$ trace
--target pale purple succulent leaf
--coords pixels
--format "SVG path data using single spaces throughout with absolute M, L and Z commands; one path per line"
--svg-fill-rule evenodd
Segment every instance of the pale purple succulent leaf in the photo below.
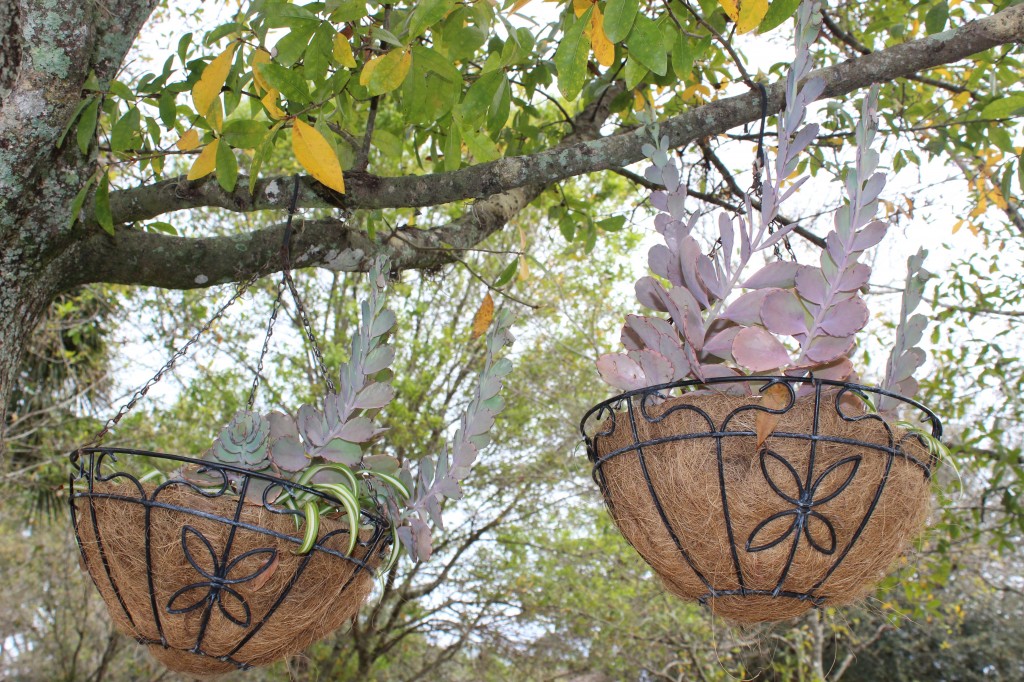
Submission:
M 760 318 L 766 328 L 775 334 L 792 335 L 807 333 L 806 311 L 797 296 L 790 289 L 768 289 L 760 310 Z
M 830 231 L 825 239 L 826 245 L 826 252 L 831 259 L 833 264 L 843 261 L 847 256 L 847 247 L 844 245 L 839 236 L 835 231 Z
M 836 288 L 838 291 L 847 292 L 857 291 L 866 285 L 870 278 L 871 272 L 871 268 L 865 264 L 860 263 L 856 263 L 844 271 Z
M 745 288 L 750 289 L 779 288 L 792 288 L 795 284 L 795 276 L 799 267 L 797 263 L 786 261 L 775 261 L 766 265 L 756 272 L 741 285 Z
M 374 409 L 384 407 L 393 399 L 395 392 L 394 388 L 389 384 L 379 382 L 375 382 L 363 388 L 356 398 L 354 405 L 356 409 Z
M 674 285 L 679 286 L 683 284 L 683 276 L 680 266 L 679 260 L 665 245 L 659 244 L 654 246 L 649 250 L 648 257 L 648 262 L 650 270 L 656 274 L 668 280 Z
M 854 345 L 854 339 L 850 337 L 823 336 L 814 337 L 809 343 L 805 354 L 808 359 L 817 364 L 828 364 L 843 356 L 847 356 Z
M 382 310 L 373 323 L 370 332 L 370 337 L 378 337 L 390 331 L 396 322 L 396 316 L 394 312 L 390 310 Z
M 734 340 L 732 349 L 734 358 L 738 364 L 754 372 L 760 372 L 787 366 L 790 362 L 790 356 L 784 345 L 777 338 L 761 327 L 746 327 L 737 334 Z
M 827 285 L 820 269 L 812 266 L 799 266 L 795 279 L 796 290 L 802 299 L 821 305 L 826 297 Z
M 707 340 L 703 350 L 705 354 L 720 358 L 727 361 L 731 361 L 734 359 L 732 353 L 732 343 L 742 327 L 732 326 L 724 329 L 716 333 Z
M 867 307 L 863 300 L 858 295 L 831 307 L 826 311 L 819 324 L 820 329 L 830 336 L 837 337 L 845 337 L 853 335 L 862 329 L 866 325 L 869 315 Z
M 758 252 L 771 247 L 785 238 L 795 229 L 798 223 L 792 223 L 778 229 L 766 240 L 757 247 Z M 801 182 L 797 181 L 794 186 L 790 188 L 791 192 L 796 190 Z M 781 203 L 788 195 L 784 195 L 780 200 Z
M 787 170 L 790 163 L 806 148 L 809 143 L 815 139 L 819 131 L 819 126 L 815 123 L 810 123 L 797 132 L 797 134 L 792 138 L 787 155 Z
M 918 367 L 924 364 L 927 358 L 926 353 L 921 349 L 917 347 L 913 347 L 906 350 L 897 360 L 891 374 L 891 380 L 895 383 L 902 382 L 911 377 Z
M 909 377 L 901 381 L 896 384 L 896 392 L 905 397 L 912 398 L 916 395 L 919 389 L 919 384 L 916 379 L 912 377 Z
M 742 376 L 742 373 L 735 369 L 722 364 L 713 363 L 701 364 L 701 369 L 704 379 Z
M 727 293 L 726 288 L 726 283 L 721 280 L 713 262 L 706 255 L 700 254 L 697 259 L 697 269 L 700 281 L 703 286 L 715 300 L 721 299 Z
M 815 367 L 813 373 L 815 378 L 839 381 L 848 381 L 853 373 L 853 366 L 851 362 L 847 357 L 844 356 L 826 365 Z
M 651 205 L 656 209 L 668 213 L 668 194 L 662 190 L 658 190 L 651 193 L 650 198 Z
M 862 229 L 858 231 L 854 238 L 853 242 L 852 251 L 858 252 L 863 251 L 878 244 L 885 235 L 888 228 L 888 224 L 882 221 L 876 221 L 870 223 Z
M 327 460 L 332 462 L 344 464 L 348 466 L 355 466 L 360 460 L 362 455 L 362 451 L 359 445 L 344 440 L 339 438 L 334 438 L 327 444 L 317 450 L 317 454 Z
M 272 440 L 287 436 L 298 437 L 298 431 L 295 422 L 290 416 L 279 411 L 272 411 L 265 415 L 270 427 L 269 435 Z
M 483 408 L 473 416 L 466 429 L 466 433 L 470 437 L 478 436 L 487 433 L 493 426 L 495 422 L 495 414 Z
M 690 292 L 685 289 L 677 287 L 667 292 L 667 298 L 665 302 L 678 328 L 682 328 L 684 338 L 692 346 L 695 351 L 699 351 L 703 348 L 704 336 L 703 319 L 699 305 Z
M 923 339 L 923 334 L 929 323 L 928 319 L 925 315 L 919 314 L 915 314 L 908 319 L 904 327 L 904 337 L 903 341 L 906 346 L 915 346 Z
M 665 166 L 662 172 L 662 180 L 664 185 L 669 193 L 674 193 L 680 187 L 680 177 L 678 167 L 673 163 L 672 163 Z
M 371 471 L 393 475 L 397 474 L 400 469 L 400 465 L 398 461 L 394 456 L 383 454 L 373 455 L 365 457 L 362 461 L 363 467 Z
M 871 176 L 864 186 L 860 197 L 861 205 L 866 207 L 870 203 L 875 201 L 886 184 L 886 174 L 879 172 Z M 873 216 L 874 211 L 870 212 Z
M 291 472 L 297 472 L 303 470 L 310 464 L 310 460 L 307 456 L 305 446 L 294 436 L 287 435 L 274 440 L 271 445 L 269 454 L 272 461 L 283 470 Z
M 667 198 L 667 209 L 673 218 L 682 221 L 686 216 L 685 203 L 686 197 L 685 193 L 673 191 Z
M 725 309 L 719 316 L 722 319 L 728 320 L 740 325 L 747 326 L 760 322 L 760 309 L 769 290 L 760 289 L 744 293 L 731 303 Z
M 299 408 L 297 416 L 297 427 L 304 440 L 316 447 L 321 447 L 327 442 L 326 425 L 322 416 L 315 406 L 308 404 L 304 404 Z
M 675 379 L 681 379 L 688 373 L 689 363 L 683 350 L 682 345 L 678 332 L 668 321 L 661 318 L 632 315 L 628 315 L 626 323 L 623 328 L 622 337 L 628 350 L 640 350 L 647 348 L 657 351 L 669 361 L 675 370 Z M 624 341 L 628 338 L 630 343 Z
M 376 348 L 369 353 L 363 367 L 364 374 L 371 376 L 389 367 L 395 358 L 395 350 L 393 346 L 383 345 Z
M 655 310 L 663 312 L 667 312 L 668 309 L 663 301 L 662 295 L 665 293 L 663 286 L 656 280 L 652 277 L 647 276 L 638 280 L 635 285 L 635 291 L 637 300 L 646 307 Z
M 625 391 L 629 391 L 643 388 L 647 385 L 645 376 L 639 364 L 629 356 L 618 354 L 604 354 L 597 361 L 597 366 L 602 379 L 610 385 Z
M 685 285 L 698 304 L 703 308 L 708 307 L 710 303 L 698 276 L 697 267 L 698 258 L 702 255 L 700 246 L 692 236 L 687 236 L 681 241 L 679 261 Z
M 674 381 L 678 375 L 671 362 L 663 354 L 651 349 L 645 349 L 638 351 L 630 351 L 627 356 L 634 360 L 640 367 L 645 377 L 646 385 L 655 385 Z
M 660 185 L 664 185 L 663 178 L 663 173 L 662 169 L 652 165 L 646 168 L 644 174 L 645 178 L 651 182 Z
M 372 421 L 366 417 L 360 416 L 349 420 L 341 429 L 337 436 L 347 441 L 355 443 L 363 443 L 367 442 L 373 438 L 377 432 Z

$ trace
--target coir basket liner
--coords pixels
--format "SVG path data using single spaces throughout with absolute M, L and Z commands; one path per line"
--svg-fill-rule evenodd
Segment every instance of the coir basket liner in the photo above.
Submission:
M 753 377 L 753 396 L 729 395 L 721 391 L 751 385 L 745 380 L 686 382 L 626 393 L 591 409 L 582 425 L 597 482 L 618 528 L 661 578 L 670 593 L 709 605 L 715 613 L 742 623 L 787 619 L 815 606 L 846 604 L 867 594 L 924 526 L 930 507 L 930 475 L 935 463 L 920 438 L 869 412 L 864 401 L 875 389 L 823 380 Z M 773 384 L 786 386 L 789 398 L 785 407 L 774 410 L 779 420 L 761 448 L 755 447 L 757 414 L 768 412 L 757 390 Z M 938 418 L 917 402 L 902 401 L 929 424 L 936 438 L 941 434 Z
M 268 509 L 230 494 L 202 493 L 178 479 L 159 485 L 143 484 L 129 474 L 106 471 L 116 455 L 140 455 L 190 461 L 186 458 L 133 451 L 96 449 L 83 452 L 71 505 L 83 568 L 91 575 L 118 629 L 148 646 L 153 656 L 172 670 L 196 676 L 212 676 L 240 668 L 263 665 L 296 653 L 353 618 L 371 592 L 373 573 L 390 543 L 382 520 L 366 516 L 355 551 L 348 557 L 349 532 L 347 524 L 324 517 L 315 548 L 303 557 L 293 553 L 303 540 L 294 515 L 283 509 Z M 282 486 L 291 484 L 266 477 L 249 481 L 247 473 L 242 485 Z

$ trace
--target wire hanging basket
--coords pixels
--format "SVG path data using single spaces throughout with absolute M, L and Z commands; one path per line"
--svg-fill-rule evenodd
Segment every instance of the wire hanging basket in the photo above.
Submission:
M 300 493 L 324 497 L 320 492 L 273 476 L 171 454 L 116 448 L 87 448 L 73 454 L 71 517 L 83 567 L 93 579 L 118 629 L 146 645 L 155 658 L 175 671 L 197 675 L 212 675 L 266 664 L 300 651 L 354 617 L 372 589 L 374 572 L 390 551 L 390 534 L 385 520 L 363 510 L 355 552 L 347 553 L 349 526 L 326 517 L 311 551 L 301 556 L 295 552 L 302 542 L 301 512 L 273 504 L 275 499 Z M 193 465 L 221 484 L 200 486 L 177 474 L 156 485 L 130 473 L 140 469 L 138 461 Z M 229 474 L 239 493 L 229 495 Z
M 263 665 L 297 653 L 356 616 L 372 590 L 374 573 L 393 555 L 394 537 L 382 507 L 351 509 L 342 520 L 337 501 L 310 485 L 272 475 L 273 469 L 255 470 L 222 462 L 128 448 L 99 446 L 103 439 L 150 390 L 261 276 L 258 272 L 244 282 L 214 314 L 104 426 L 89 443 L 71 454 L 70 509 L 82 567 L 94 582 L 117 628 L 148 647 L 153 657 L 174 671 L 196 676 L 208 676 Z M 299 184 L 296 178 L 282 246 L 283 269 L 248 399 L 250 413 L 284 292 L 289 291 L 329 395 L 336 390 L 290 272 L 289 246 Z M 302 510 L 302 504 L 329 510 L 314 527 Z
M 938 462 L 924 435 L 906 423 L 920 424 L 934 440 L 941 436 L 941 421 L 923 404 L 873 387 L 814 378 L 747 376 L 676 382 L 620 394 L 591 408 L 580 423 L 594 477 L 617 527 L 675 595 L 709 606 L 714 613 L 744 624 L 792 618 L 811 608 L 846 604 L 866 595 L 884 576 L 923 527 L 930 509 L 930 477 Z M 906 421 L 895 426 L 870 408 L 884 395 L 899 401 Z M 778 423 L 758 448 L 757 415 L 770 414 Z M 775 409 L 762 403 L 763 392 L 777 386 L 784 387 L 784 406 Z

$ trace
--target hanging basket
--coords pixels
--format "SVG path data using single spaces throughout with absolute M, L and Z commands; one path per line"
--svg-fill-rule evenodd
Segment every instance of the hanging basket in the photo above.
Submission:
M 118 629 L 147 646 L 155 658 L 174 671 L 196 676 L 208 676 L 266 664 L 300 651 L 353 618 L 372 590 L 374 571 L 386 557 L 392 540 L 385 520 L 363 511 L 356 549 L 348 556 L 349 532 L 347 523 L 323 517 L 317 542 L 307 555 L 295 555 L 303 539 L 301 512 L 273 505 L 273 499 L 288 491 L 322 494 L 291 482 L 255 472 L 174 455 L 112 448 L 90 448 L 73 453 L 71 512 L 83 566 L 97 586 Z M 166 460 L 205 467 L 209 475 L 223 477 L 223 485 L 203 488 L 177 477 L 158 484 L 140 482 L 139 478 L 121 469 L 138 470 L 135 458 Z M 229 473 L 240 495 L 229 493 Z
M 887 422 L 868 408 L 884 395 L 899 399 L 906 421 L 925 424 L 936 439 L 942 434 L 940 420 L 922 404 L 871 387 L 818 379 L 782 377 L 741 377 L 672 383 L 624 393 L 593 407 L 581 423 L 595 480 L 620 531 L 675 595 L 707 605 L 717 614 L 742 623 L 783 620 L 812 608 L 845 604 L 861 598 L 872 589 L 922 529 L 930 509 L 930 476 L 937 463 L 921 437 Z M 761 403 L 763 391 L 777 384 L 786 388 L 785 406 L 772 410 Z M 757 418 L 767 412 L 779 418 L 764 444 L 757 449 Z

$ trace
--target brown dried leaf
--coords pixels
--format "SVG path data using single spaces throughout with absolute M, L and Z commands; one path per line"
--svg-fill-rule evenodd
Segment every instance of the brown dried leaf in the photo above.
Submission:
M 787 406 L 790 399 L 790 392 L 784 384 L 774 384 L 763 392 L 759 405 L 769 409 L 778 410 Z M 759 450 L 767 439 L 774 431 L 782 414 L 776 414 L 758 411 L 755 424 L 757 440 L 755 450 Z
M 249 584 L 252 591 L 258 591 L 272 578 L 278 567 L 279 563 L 278 555 L 276 553 L 266 570 L 251 580 Z
M 475 315 L 472 326 L 471 337 L 475 339 L 484 335 L 491 324 L 494 314 L 494 302 L 489 292 L 485 297 Z

